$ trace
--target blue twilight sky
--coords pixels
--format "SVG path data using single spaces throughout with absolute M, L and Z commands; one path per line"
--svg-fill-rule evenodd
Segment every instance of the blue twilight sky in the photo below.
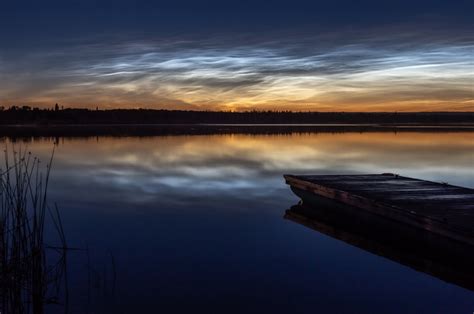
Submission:
M 474 110 L 473 90 L 474 56 L 474 1 L 188 1 L 173 1 L 8 1 L 0 4 L 0 105 L 23 104 L 46 106 L 58 102 L 66 106 L 134 107 L 236 110 L 259 109 L 322 110 L 424 110 Z

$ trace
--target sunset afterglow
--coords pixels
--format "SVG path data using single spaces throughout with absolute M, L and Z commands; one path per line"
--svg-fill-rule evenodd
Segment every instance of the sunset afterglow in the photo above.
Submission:
M 472 313 L 474 306 L 474 0 L 271 0 L 4 0 L 0 8 L 0 206 L 0 314 L 89 313 L 223 313 L 228 314 L 279 313 Z
M 318 50 L 316 43 L 310 47 L 294 47 L 294 52 L 287 48 L 258 46 L 217 48 L 208 47 L 184 48 L 174 43 L 166 50 L 156 44 L 120 44 L 109 54 L 105 55 L 106 46 L 84 47 L 37 56 L 35 66 L 52 63 L 52 67 L 43 72 L 31 73 L 25 83 L 23 74 L 16 80 L 7 75 L 2 81 L 2 103 L 11 103 L 48 105 L 59 101 L 67 106 L 135 107 L 181 109 L 242 110 L 256 109 L 346 111 L 372 111 L 395 110 L 403 111 L 470 110 L 474 108 L 471 77 L 474 72 L 471 43 L 457 43 L 453 45 L 428 45 L 400 50 L 395 47 L 378 47 L 369 43 L 339 46 Z M 13 64 L 6 67 L 8 72 L 26 71 Z M 80 50 L 87 58 L 76 55 L 75 50 Z M 62 60 L 59 65 L 53 61 L 58 58 Z
M 168 20 L 156 19 L 143 7 L 135 8 L 143 19 L 130 24 L 127 13 L 112 27 L 109 22 L 98 17 L 88 17 L 89 24 L 82 20 L 90 6 L 55 7 L 51 9 L 52 20 L 42 20 L 33 26 L 36 17 L 15 10 L 9 17 L 26 15 L 32 25 L 31 29 L 15 30 L 3 36 L 9 46 L 0 51 L 0 106 L 25 105 L 45 107 L 58 103 L 66 107 L 111 108 L 152 108 L 208 110 L 384 111 L 474 111 L 473 82 L 474 64 L 473 60 L 474 40 L 463 15 L 453 19 L 420 14 L 410 18 L 402 14 L 393 21 L 387 20 L 375 29 L 370 25 L 379 18 L 365 11 L 364 6 L 354 6 L 353 11 L 366 18 L 357 22 L 346 20 L 340 16 L 339 8 L 329 5 L 325 12 L 309 10 L 307 5 L 301 8 L 292 8 L 285 18 L 264 15 L 265 7 L 254 8 L 255 12 L 262 12 L 261 20 L 252 20 L 252 26 L 256 31 L 243 30 L 245 23 L 236 25 L 216 20 L 216 16 L 247 16 L 251 14 L 244 6 L 231 10 L 218 5 L 212 10 L 199 9 L 202 15 Z M 80 21 L 72 33 L 60 27 L 64 15 Z M 194 29 L 193 20 L 207 17 L 216 21 L 212 27 L 203 22 L 200 30 Z M 292 23 L 292 27 L 283 31 L 278 21 L 298 16 L 302 19 Z M 420 7 L 414 10 L 443 12 L 444 7 Z M 275 4 L 274 12 L 286 13 L 287 6 Z M 151 11 L 161 16 L 165 10 L 159 6 Z M 44 34 L 34 29 L 38 27 L 55 30 Z M 182 9 L 177 5 L 167 9 L 178 12 Z M 358 26 L 357 31 L 346 27 L 354 23 Z M 336 20 L 322 20 L 323 13 Z

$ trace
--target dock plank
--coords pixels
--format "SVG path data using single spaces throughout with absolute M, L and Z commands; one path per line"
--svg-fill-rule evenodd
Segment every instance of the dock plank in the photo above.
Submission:
M 365 174 L 363 175 L 285 175 L 286 182 L 296 191 L 305 191 L 315 195 L 333 200 L 337 202 L 368 211 L 409 224 L 462 241 L 466 241 L 474 245 L 474 189 L 390 174 Z

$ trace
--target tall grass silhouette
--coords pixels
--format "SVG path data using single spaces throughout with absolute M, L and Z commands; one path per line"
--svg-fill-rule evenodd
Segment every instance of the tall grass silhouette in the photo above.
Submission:
M 67 313 L 68 298 L 67 287 L 66 254 L 68 249 L 59 211 L 57 206 L 49 207 L 47 197 L 47 193 L 54 150 L 44 168 L 40 160 L 25 149 L 14 150 L 6 148 L 4 152 L 4 162 L 0 169 L 0 313 L 44 313 L 46 304 L 61 304 Z M 47 220 L 58 234 L 59 245 L 49 247 L 45 242 L 45 230 Z M 60 295 L 63 300 L 60 303 Z

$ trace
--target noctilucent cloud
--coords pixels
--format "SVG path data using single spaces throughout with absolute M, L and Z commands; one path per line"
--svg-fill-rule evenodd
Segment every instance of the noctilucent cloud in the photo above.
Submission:
M 470 1 L 399 1 L 389 4 L 378 1 L 334 1 L 330 2 L 282 1 L 271 2 L 255 1 L 196 1 L 184 0 L 171 3 L 155 1 L 99 1 L 26 1 L 3 4 L 0 13 L 0 105 L 27 105 L 44 107 L 57 103 L 71 107 L 192 109 L 197 110 L 253 110 L 393 111 L 474 111 L 474 3 Z

